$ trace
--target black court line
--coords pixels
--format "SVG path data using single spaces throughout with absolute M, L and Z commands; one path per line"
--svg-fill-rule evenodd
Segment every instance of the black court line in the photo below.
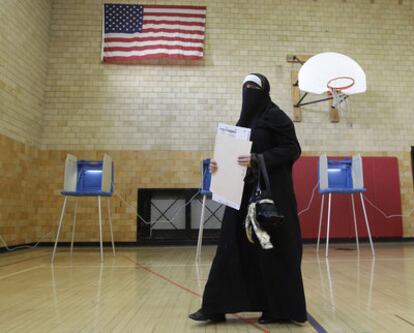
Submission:
M 308 319 L 309 322 L 318 333 L 327 333 L 329 332 L 325 329 L 323 327 L 308 311 L 307 315 Z
M 394 314 L 396 317 L 412 326 L 414 326 L 414 323 L 396 314 Z

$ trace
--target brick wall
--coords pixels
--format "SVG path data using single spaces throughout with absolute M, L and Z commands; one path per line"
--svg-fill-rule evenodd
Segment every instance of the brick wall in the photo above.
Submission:
M 49 27 L 51 15 L 51 0 L 36 0 L 32 1 L 18 0 L 2 0 L 0 6 L 1 37 L 0 60 L 0 133 L 19 141 L 32 145 L 40 143 L 44 95 L 47 72 L 47 59 L 49 39 Z
M 38 165 L 34 162 L 37 158 L 38 150 L 35 148 L 19 142 L 0 134 L 0 235 L 6 241 L 7 245 L 23 244 L 33 242 L 36 238 L 35 232 L 36 210 L 34 199 L 38 192 L 38 180 L 37 175 Z M 0 241 L 0 248 L 5 244 Z
M 100 158 L 106 150 L 115 158 L 117 191 L 131 203 L 136 203 L 136 187 L 181 187 L 198 185 L 199 158 L 208 156 L 213 146 L 215 129 L 218 122 L 234 123 L 238 118 L 241 102 L 241 82 L 245 74 L 252 71 L 263 72 L 271 81 L 271 97 L 290 115 L 292 111 L 290 71 L 299 67 L 286 62 L 286 54 L 314 54 L 325 51 L 334 51 L 350 55 L 361 64 L 367 75 L 368 92 L 351 98 L 352 128 L 345 121 L 335 124 L 329 122 L 326 105 L 309 106 L 303 110 L 303 121 L 296 124 L 298 136 L 305 154 L 329 152 L 335 155 L 357 152 L 366 155 L 389 155 L 399 157 L 403 212 L 407 213 L 414 205 L 409 151 L 414 142 L 412 127 L 414 111 L 409 101 L 413 99 L 414 71 L 412 65 L 414 58 L 414 2 L 410 0 L 335 1 L 327 0 L 308 1 L 268 0 L 257 2 L 208 0 L 198 3 L 208 7 L 205 58 L 197 62 L 161 60 L 145 61 L 137 65 L 104 64 L 100 62 L 102 23 L 102 0 L 54 0 L 51 12 L 48 63 L 41 62 L 46 58 L 36 55 L 38 79 L 22 91 L 39 90 L 36 96 L 21 93 L 21 110 L 27 110 L 28 122 L 1 120 L 0 127 L 2 133 L 18 141 L 38 143 L 39 151 L 34 152 L 40 178 L 35 206 L 37 210 L 35 223 L 37 238 L 48 232 L 56 222 L 62 201 L 58 191 L 63 185 L 63 166 L 65 154 L 70 151 L 82 158 Z M 135 218 L 133 209 L 125 207 L 114 197 L 113 205 L 116 240 L 129 241 L 135 239 Z M 80 213 L 79 240 L 97 240 L 96 203 L 87 199 Z M 46 31 L 47 18 L 50 13 L 49 2 L 37 0 L 32 2 L 12 1 L 0 6 L 0 13 L 23 6 L 26 14 L 33 5 L 43 9 L 42 31 Z M 14 71 L 9 59 L 6 65 L 9 80 L 19 83 L 37 77 L 26 68 L 24 75 Z M 14 90 L 1 77 L 3 100 L 12 105 Z M 414 236 L 414 217 L 404 218 L 404 236 Z M 38 52 L 45 52 L 46 37 L 35 39 Z M 169 4 L 195 4 L 191 1 L 162 0 L 154 3 Z M 10 124 L 15 128 L 24 128 L 16 135 L 7 129 Z M 46 80 L 44 98 L 40 97 L 42 80 Z M 69 229 L 65 229 L 63 239 L 69 240 Z M 1 48 L 0 59 L 9 58 Z M 118 3 L 136 3 L 122 0 Z
M 240 107 L 240 84 L 245 74 L 251 71 L 261 72 L 268 76 L 272 87 L 271 95 L 274 101 L 291 115 L 290 71 L 299 67 L 286 62 L 286 54 L 314 54 L 324 51 L 335 51 L 347 54 L 356 59 L 366 71 L 368 82 L 368 93 L 352 98 L 352 128 L 344 121 L 338 124 L 329 123 L 326 105 L 317 105 L 303 109 L 303 122 L 295 124 L 304 152 L 327 151 L 342 155 L 352 150 L 364 154 L 398 156 L 400 161 L 403 204 L 404 213 L 414 206 L 412 198 L 412 184 L 408 151 L 414 142 L 414 134 L 411 129 L 414 118 L 413 107 L 404 102 L 413 97 L 414 70 L 412 69 L 414 37 L 412 1 L 263 1 L 254 6 L 248 1 L 203 1 L 208 10 L 205 58 L 199 62 L 167 61 L 146 61 L 136 65 L 104 64 L 100 62 L 101 1 L 68 1 L 58 0 L 54 2 L 51 36 L 50 62 L 45 112 L 45 130 L 42 137 L 42 149 L 71 150 L 89 151 L 93 155 L 96 150 L 124 150 L 117 164 L 127 163 L 132 171 L 119 175 L 131 186 L 125 195 L 133 201 L 138 184 L 145 181 L 149 187 L 172 187 L 169 178 L 156 177 L 157 182 L 148 181 L 148 174 L 140 165 L 141 159 L 137 157 L 135 167 L 128 156 L 144 156 L 155 164 L 149 170 L 157 175 L 163 173 L 156 157 L 159 151 L 170 150 L 170 156 L 176 156 L 174 151 L 200 152 L 212 150 L 216 125 L 220 121 L 234 123 L 238 118 Z M 405 236 L 414 235 L 413 218 L 406 218 L 404 228 Z M 191 4 L 191 1 L 162 1 L 163 4 Z M 128 222 L 135 228 L 135 219 L 132 212 Z M 190 163 L 198 171 L 198 159 Z M 173 165 L 168 165 L 172 173 L 178 172 Z M 193 183 L 198 183 L 196 174 Z
M 1 0 L 0 5 L 0 151 L 0 235 L 4 238 L 8 245 L 27 243 L 35 240 L 34 225 L 36 218 L 36 209 L 33 198 L 36 194 L 37 186 L 36 172 L 37 166 L 34 162 L 38 151 L 36 147 L 40 144 L 44 96 L 47 72 L 47 61 L 49 37 L 49 27 L 51 15 L 51 0 Z M 4 245 L 0 241 L 0 247 Z
M 100 50 L 102 1 L 77 1 L 55 0 L 51 33 L 50 61 L 45 110 L 45 128 L 42 139 L 42 148 L 53 149 L 199 150 L 211 150 L 216 123 L 220 121 L 234 123 L 238 118 L 241 101 L 241 81 L 248 71 L 258 71 L 267 75 L 271 83 L 271 97 L 285 110 L 291 114 L 290 71 L 294 66 L 286 62 L 286 54 L 314 54 L 324 51 L 334 51 L 350 55 L 360 63 L 367 75 L 368 92 L 352 98 L 352 115 L 355 119 L 352 129 L 345 123 L 331 124 L 321 106 L 309 106 L 303 113 L 303 122 L 296 125 L 304 150 L 319 150 L 344 151 L 352 148 L 358 151 L 407 151 L 414 142 L 414 134 L 412 130 L 413 108 L 409 102 L 414 96 L 414 71 L 412 65 L 414 58 L 414 18 L 413 1 L 341 1 L 337 0 L 299 1 L 261 1 L 254 5 L 247 1 L 204 1 L 208 8 L 205 59 L 199 62 L 166 61 L 162 62 L 145 62 L 135 66 L 100 63 Z M 161 3 L 188 4 L 192 1 L 165 0 Z

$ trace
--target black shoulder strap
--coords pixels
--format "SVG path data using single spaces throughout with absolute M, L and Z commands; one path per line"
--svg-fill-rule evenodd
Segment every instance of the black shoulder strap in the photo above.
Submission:
M 269 176 L 268 175 L 263 154 L 257 154 L 258 163 L 259 167 L 259 185 L 260 183 L 260 176 L 262 175 L 265 182 L 265 183 L 266 188 L 264 189 L 270 193 L 271 192 Z

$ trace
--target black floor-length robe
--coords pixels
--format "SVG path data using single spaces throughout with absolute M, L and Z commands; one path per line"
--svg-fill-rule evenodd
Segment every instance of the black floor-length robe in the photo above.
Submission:
M 225 211 L 219 244 L 213 262 L 203 296 L 202 309 L 207 313 L 226 313 L 264 311 L 275 319 L 305 321 L 307 318 L 305 300 L 301 271 L 302 245 L 299 222 L 292 178 L 292 165 L 301 153 L 300 146 L 297 140 L 293 123 L 285 113 L 272 103 L 263 113 L 252 128 L 251 138 L 253 142 L 252 153 L 263 154 L 270 179 L 272 195 L 280 211 L 285 217 L 282 226 L 277 235 L 270 235 L 275 249 L 264 250 L 257 244 L 252 244 L 247 240 L 244 224 L 250 197 L 256 185 L 246 176 L 240 211 L 227 207 Z

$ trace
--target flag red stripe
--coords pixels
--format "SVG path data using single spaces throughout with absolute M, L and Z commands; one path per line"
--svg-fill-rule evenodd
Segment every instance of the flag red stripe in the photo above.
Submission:
M 192 26 L 205 26 L 205 23 L 201 22 L 196 22 L 178 21 L 160 20 L 145 20 L 144 18 L 143 23 L 144 24 L 168 24 L 173 25 Z
M 157 41 L 159 40 L 160 42 L 165 41 L 176 41 L 192 43 L 198 43 L 203 42 L 203 39 L 182 38 L 178 37 L 165 37 L 161 36 L 159 37 L 135 37 L 131 38 L 119 37 L 115 38 L 115 37 L 110 38 L 106 38 L 105 37 L 104 42 L 130 42 L 137 41 L 141 42 L 148 41 Z
M 164 53 L 156 53 L 158 54 L 154 54 L 142 56 L 138 56 L 120 57 L 119 56 L 115 57 L 104 57 L 104 61 L 107 62 L 112 62 L 129 60 L 140 59 L 147 59 L 164 57 L 180 59 L 197 60 L 202 59 L 202 56 L 196 56 L 176 55 L 172 55 Z
M 144 33 L 155 32 L 155 33 L 159 32 L 172 33 L 191 34 L 202 35 L 202 36 L 204 35 L 204 31 L 194 30 L 190 30 L 172 29 L 166 29 L 164 28 L 160 29 L 150 28 L 146 28 L 141 31 Z
M 144 18 L 145 16 L 145 15 L 150 16 L 170 16 L 183 17 L 202 18 L 206 18 L 206 15 L 204 14 L 197 14 L 179 13 L 169 13 L 155 12 L 151 12 L 145 13 L 144 11 Z
M 172 5 L 144 5 L 144 9 L 147 8 L 159 8 L 168 9 L 166 8 L 175 9 L 187 9 L 202 10 L 206 10 L 207 7 L 205 6 L 190 6 Z
M 201 47 L 193 47 L 178 45 L 164 45 L 161 44 L 157 45 L 140 46 L 128 47 L 105 47 L 104 50 L 106 52 L 122 51 L 126 52 L 131 51 L 139 51 L 155 49 L 168 49 L 175 50 L 173 49 L 188 51 L 196 51 L 203 52 L 203 48 Z

